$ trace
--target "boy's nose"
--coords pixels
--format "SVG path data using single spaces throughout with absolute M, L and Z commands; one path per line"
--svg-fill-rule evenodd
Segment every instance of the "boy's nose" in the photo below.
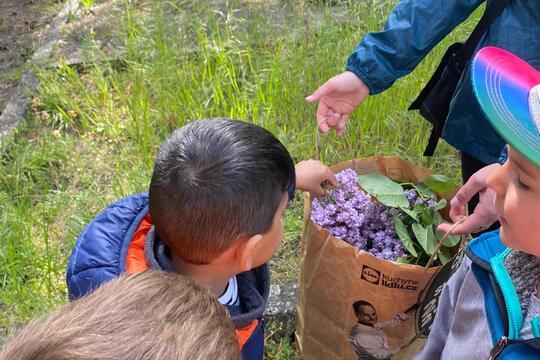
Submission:
M 507 181 L 508 163 L 506 163 L 497 169 L 492 173 L 488 177 L 486 181 L 487 186 L 494 191 L 497 195 L 501 197 L 505 195 L 506 190 L 507 186 Z

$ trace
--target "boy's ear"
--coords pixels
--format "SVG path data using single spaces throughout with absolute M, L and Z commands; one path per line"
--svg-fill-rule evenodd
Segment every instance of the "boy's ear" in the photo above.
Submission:
M 238 247 L 236 256 L 239 269 L 243 272 L 248 271 L 252 269 L 263 238 L 261 234 L 256 234 L 251 237 L 247 240 L 241 241 L 241 245 Z

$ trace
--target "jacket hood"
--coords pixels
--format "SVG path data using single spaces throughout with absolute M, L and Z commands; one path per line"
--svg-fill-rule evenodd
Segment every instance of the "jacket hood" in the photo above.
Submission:
M 253 320 L 262 318 L 269 295 L 270 287 L 270 283 L 269 268 L 268 263 L 246 272 L 242 273 L 236 275 L 240 301 L 240 306 L 233 306 L 227 305 L 231 318 L 238 329 L 248 326 Z M 170 258 L 170 251 L 166 244 L 160 239 L 155 232 L 153 225 L 148 234 L 145 244 L 145 252 L 146 260 L 150 267 L 164 271 L 171 272 L 176 272 Z

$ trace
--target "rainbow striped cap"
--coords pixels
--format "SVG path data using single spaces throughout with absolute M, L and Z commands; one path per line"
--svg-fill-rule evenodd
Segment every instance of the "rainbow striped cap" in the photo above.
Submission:
M 494 47 L 485 47 L 478 52 L 473 60 L 472 67 L 473 88 L 477 98 L 486 116 L 492 125 L 504 140 L 517 151 L 540 168 L 540 72 L 515 55 L 505 50 Z

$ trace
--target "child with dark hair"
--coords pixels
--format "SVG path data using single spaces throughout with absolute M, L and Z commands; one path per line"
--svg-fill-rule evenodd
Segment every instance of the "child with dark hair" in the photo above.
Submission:
M 0 360 L 116 360 L 120 359 L 171 360 L 240 360 L 240 355 L 234 329 L 225 310 L 208 291 L 184 276 L 155 270 L 149 270 L 133 275 L 124 275 L 105 284 L 91 294 L 58 309 L 49 315 L 36 319 L 27 325 L 7 343 L 0 353 Z
M 237 330 L 237 335 L 244 359 L 262 359 L 264 350 L 262 317 L 269 292 L 269 272 L 267 263 L 279 245 L 283 235 L 282 217 L 288 202 L 294 195 L 295 187 L 321 195 L 325 192 L 320 184 L 326 181 L 335 185 L 335 177 L 327 167 L 316 161 L 301 162 L 295 167 L 287 150 L 269 131 L 250 123 L 227 119 L 208 119 L 190 123 L 175 131 L 162 146 L 156 158 L 154 170 L 148 194 L 129 196 L 110 206 L 97 217 L 77 239 L 68 267 L 67 279 L 70 298 L 75 299 L 91 291 L 103 283 L 125 272 L 134 273 L 150 267 L 186 275 L 209 289 L 228 310 Z

